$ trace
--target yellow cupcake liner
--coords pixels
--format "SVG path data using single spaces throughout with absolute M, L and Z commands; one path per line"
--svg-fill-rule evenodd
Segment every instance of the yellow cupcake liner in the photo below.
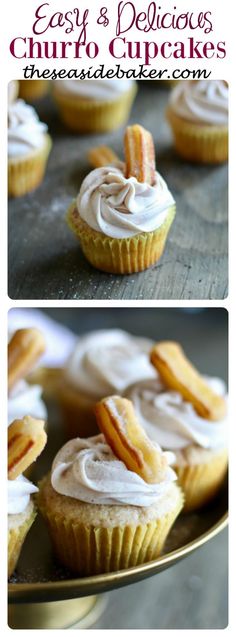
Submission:
M 174 114 L 170 107 L 167 111 L 167 118 L 171 126 L 174 136 L 176 149 L 180 156 L 190 161 L 194 162 L 214 164 L 225 162 L 228 158 L 228 128 L 225 126 L 215 126 L 196 124 L 188 122 Z
M 10 197 L 17 197 L 22 196 L 30 192 L 39 186 L 44 176 L 48 157 L 51 149 L 52 144 L 50 136 L 46 134 L 45 138 L 45 142 L 42 148 L 27 156 L 20 158 L 10 159 L 8 165 L 8 193 Z
M 227 471 L 228 459 L 227 449 L 219 454 L 215 454 L 210 462 L 188 466 L 174 466 L 174 469 L 177 475 L 179 484 L 183 491 L 185 497 L 184 510 L 186 513 L 202 507 L 215 497 L 222 484 Z
M 38 99 L 45 97 L 49 91 L 50 84 L 50 80 L 20 80 L 19 85 L 19 97 L 23 99 L 28 102 L 32 102 Z
M 11 529 L 9 529 L 8 534 L 8 576 L 10 577 L 15 569 L 21 550 L 23 544 L 26 536 L 30 528 L 33 523 L 37 513 L 35 508 L 30 514 L 28 518 L 18 527 Z
M 147 233 L 140 233 L 130 238 L 114 239 L 107 236 L 90 228 L 87 223 L 82 220 L 75 208 L 75 202 L 70 207 L 67 214 L 67 221 L 70 228 L 76 235 L 79 240 L 83 252 L 88 261 L 96 268 L 106 272 L 120 274 L 129 274 L 142 271 L 156 263 L 162 255 L 170 227 L 174 219 L 175 213 L 175 206 L 170 207 L 165 221 L 157 230 Z
M 74 572 L 84 575 L 100 574 L 124 569 L 156 559 L 161 554 L 167 535 L 182 507 L 182 494 L 179 489 L 179 502 L 171 511 L 160 519 L 153 520 L 147 523 L 134 526 L 132 524 L 121 527 L 99 527 L 82 524 L 76 519 L 69 519 L 62 515 L 56 515 L 45 509 L 39 499 L 39 507 L 46 520 L 57 557 L 67 567 Z
M 131 89 L 112 101 L 101 101 L 82 99 L 78 96 L 74 97 L 66 95 L 61 95 L 58 91 L 54 90 L 53 94 L 59 110 L 61 119 L 66 126 L 74 132 L 87 133 L 97 133 L 108 132 L 117 128 L 124 124 L 128 119 L 133 102 L 137 92 L 137 88 L 134 84 Z

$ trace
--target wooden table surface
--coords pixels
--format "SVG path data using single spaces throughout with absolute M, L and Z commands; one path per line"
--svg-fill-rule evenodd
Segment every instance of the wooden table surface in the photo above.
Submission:
M 102 273 L 92 268 L 83 257 L 78 243 L 66 224 L 64 218 L 69 205 L 78 192 L 82 179 L 90 169 L 86 157 L 88 149 L 93 145 L 106 144 L 113 146 L 117 153 L 122 156 L 123 128 L 108 135 L 80 137 L 69 133 L 58 120 L 56 108 L 50 97 L 36 104 L 41 120 L 47 122 L 53 139 L 53 149 L 49 160 L 47 173 L 41 186 L 33 193 L 9 202 L 9 296 L 13 299 L 116 299 L 221 299 L 227 297 L 227 166 L 209 167 L 189 165 L 176 157 L 171 141 L 171 133 L 163 117 L 169 93 L 168 88 L 150 82 L 140 82 L 138 95 L 132 111 L 131 122 L 138 122 L 152 131 L 155 140 L 157 159 L 157 167 L 166 180 L 176 200 L 177 214 L 168 237 L 165 253 L 157 265 L 142 273 L 126 276 L 119 276 Z

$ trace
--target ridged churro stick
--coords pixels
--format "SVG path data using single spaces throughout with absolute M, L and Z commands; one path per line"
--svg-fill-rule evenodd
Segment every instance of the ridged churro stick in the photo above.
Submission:
M 43 450 L 47 440 L 47 436 L 44 427 L 45 423 L 43 420 L 35 419 L 29 416 L 26 416 L 22 419 L 13 421 L 8 428 L 8 479 L 12 480 L 17 478 L 22 473 L 32 464 Z
M 140 182 L 145 182 L 153 186 L 155 179 L 155 152 L 153 140 L 151 133 L 138 124 L 126 128 L 124 139 L 125 160 L 126 168 L 126 177 L 129 178 L 133 176 Z
M 93 148 L 89 151 L 88 156 L 89 161 L 94 168 L 104 167 L 120 161 L 118 157 L 114 151 L 109 147 L 105 146 L 99 146 Z
M 97 403 L 95 407 L 95 412 L 98 425 L 105 437 L 107 442 L 117 457 L 124 462 L 128 469 L 135 472 L 139 475 L 148 483 L 155 483 L 161 481 L 165 475 L 167 464 L 167 460 L 152 443 L 147 436 L 145 432 L 138 422 L 134 410 L 132 402 L 124 398 L 117 396 L 110 396 Z
M 17 330 L 11 339 L 8 346 L 8 387 L 10 391 L 17 381 L 25 377 L 31 370 L 38 359 L 45 351 L 45 341 L 41 332 L 35 328 L 26 328 Z
M 226 404 L 224 399 L 215 393 L 186 357 L 181 347 L 178 343 L 170 341 L 164 341 L 156 344 L 153 348 L 150 355 L 151 361 L 167 387 L 180 393 L 186 401 L 192 403 L 196 411 L 201 417 L 214 421 L 223 419 L 226 413 Z

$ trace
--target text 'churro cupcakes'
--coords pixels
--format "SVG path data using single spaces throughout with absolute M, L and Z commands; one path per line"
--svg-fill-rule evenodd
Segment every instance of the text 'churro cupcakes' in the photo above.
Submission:
M 170 465 L 171 458 L 168 453 L 163 453 L 160 447 L 149 440 L 137 421 L 131 402 L 120 397 L 114 396 L 103 400 L 96 407 L 96 415 L 102 434 L 92 438 L 71 440 L 59 451 L 53 463 L 51 473 L 41 483 L 38 498 L 39 507 L 48 525 L 54 548 L 61 562 L 75 572 L 86 575 L 120 570 L 154 559 L 160 554 L 169 531 L 182 507 L 183 497 L 180 488 L 175 484 L 176 476 Z
M 85 133 L 100 133 L 113 130 L 126 123 L 137 91 L 137 86 L 135 81 L 131 80 L 60 80 L 53 82 L 53 95 L 57 104 L 61 118 L 64 124 L 74 132 Z
M 25 416 L 24 418 L 12 422 L 8 428 L 8 576 L 12 574 L 16 566 L 24 540 L 36 516 L 36 508 L 33 500 L 31 496 L 39 490 L 29 481 L 23 474 L 39 456 L 45 446 L 47 438 L 44 428 L 44 421 Z
M 122 395 L 129 385 L 141 379 L 155 377 L 155 371 L 149 360 L 149 354 L 153 344 L 151 340 L 135 336 L 118 329 L 93 331 L 79 338 L 66 364 L 62 370 L 60 383 L 56 397 L 61 408 L 68 437 L 88 437 L 98 432 L 94 410 L 95 405 L 97 401 L 112 393 L 118 393 Z
M 182 81 L 174 88 L 171 94 L 167 111 L 167 118 L 171 126 L 174 137 L 176 150 L 180 156 L 187 160 L 194 162 L 215 164 L 227 161 L 228 157 L 228 86 L 226 82 L 222 80 L 198 80 L 194 81 Z
M 68 224 L 78 238 L 83 252 L 88 260 L 94 267 L 107 272 L 121 274 L 128 274 L 144 270 L 156 263 L 160 258 L 163 252 L 169 230 L 175 215 L 175 202 L 162 176 L 155 169 L 155 150 L 151 134 L 139 125 L 134 125 L 127 128 L 124 141 L 125 155 L 125 163 L 120 162 L 117 157 L 109 163 L 111 150 L 106 148 L 93 150 L 90 154 L 90 160 L 97 167 L 84 179 L 76 201 L 70 206 L 67 216 Z
M 16 197 L 24 195 L 38 187 L 44 176 L 46 165 L 51 148 L 51 139 L 47 132 L 47 126 L 40 121 L 36 112 L 31 106 L 25 104 L 23 100 L 18 99 L 8 105 L 8 190 L 9 196 Z
M 225 384 L 218 378 L 201 377 L 185 357 L 178 344 L 169 342 L 162 342 L 153 347 L 151 359 L 157 371 L 156 379 L 150 379 L 134 385 L 128 390 L 127 395 L 133 402 L 136 412 L 141 423 L 150 438 L 159 442 L 163 449 L 169 449 L 175 453 L 175 459 L 174 468 L 178 476 L 179 482 L 185 494 L 185 511 L 196 509 L 208 503 L 218 492 L 224 479 L 227 468 L 227 441 L 226 394 Z

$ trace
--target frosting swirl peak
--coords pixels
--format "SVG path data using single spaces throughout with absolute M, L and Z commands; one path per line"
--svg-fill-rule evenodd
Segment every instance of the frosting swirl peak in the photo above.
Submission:
M 112 238 L 128 238 L 142 232 L 151 232 L 159 228 L 166 219 L 169 209 L 175 202 L 164 180 L 158 172 L 155 173 L 155 184 L 139 183 L 135 177 L 125 178 L 122 166 L 111 166 L 98 168 L 90 172 L 84 180 L 77 198 L 77 209 L 81 217 L 91 228 Z
M 134 336 L 122 330 L 111 329 L 109 330 L 100 330 L 87 334 L 79 339 L 68 361 L 65 371 L 66 378 L 79 390 L 95 399 L 100 399 L 107 395 L 117 393 L 122 394 L 128 386 L 144 378 L 154 378 L 156 373 L 148 358 L 152 343 L 149 339 Z
M 226 82 L 222 80 L 201 80 L 195 81 L 187 80 L 178 83 L 176 87 L 172 90 L 170 98 L 170 106 L 174 113 L 180 117 L 191 122 L 212 125 L 227 126 L 228 118 L 228 87 Z
M 132 401 L 139 420 L 150 439 L 156 441 L 161 445 L 163 449 L 170 449 L 174 451 L 187 447 L 188 445 L 195 444 L 207 449 L 212 449 L 225 446 L 227 433 L 226 420 L 212 422 L 199 416 L 191 403 L 184 400 L 180 393 L 167 389 L 158 378 L 156 380 L 148 380 L 138 383 L 129 389 L 126 396 Z M 206 380 L 213 390 L 221 396 L 225 396 L 226 391 L 225 384 L 219 378 L 207 378 Z
M 22 156 L 34 150 L 39 149 L 43 146 L 45 139 L 45 135 L 47 131 L 47 126 L 39 120 L 38 116 L 34 108 L 28 105 L 22 99 L 18 99 L 9 105 L 8 110 L 8 157 Z
M 104 436 L 101 434 L 87 439 L 74 439 L 65 444 L 55 458 L 52 466 L 51 481 L 53 488 L 59 493 L 88 503 L 114 505 L 127 504 L 135 506 L 150 506 L 158 501 L 169 487 L 171 482 L 176 480 L 176 475 L 168 464 L 165 479 L 157 484 L 148 484 L 137 474 L 127 469 L 124 463 L 116 458 L 105 440 Z M 172 454 L 166 454 L 168 460 L 173 461 Z

